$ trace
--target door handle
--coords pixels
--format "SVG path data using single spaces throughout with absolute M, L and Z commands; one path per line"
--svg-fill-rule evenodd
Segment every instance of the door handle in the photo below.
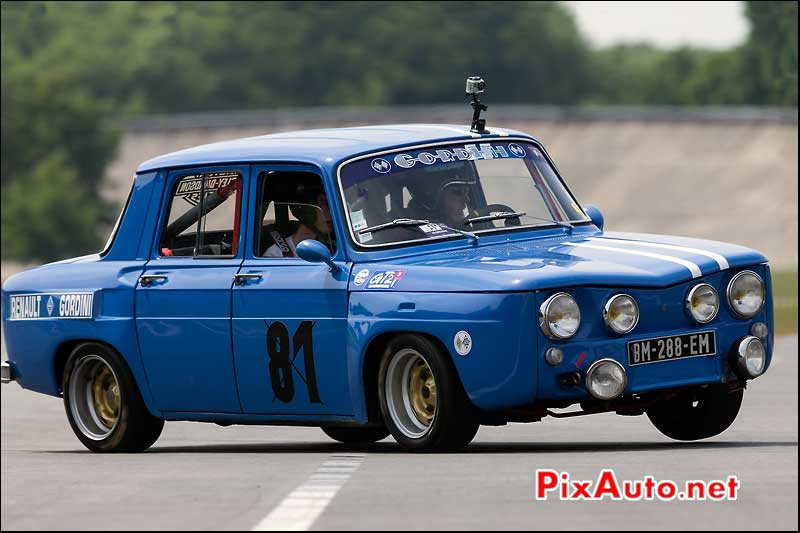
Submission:
M 248 274 L 235 274 L 233 277 L 234 284 L 238 286 L 245 284 L 247 280 L 254 279 L 258 279 L 258 280 L 262 279 L 262 274 L 250 273 Z
M 165 281 L 169 278 L 165 275 L 154 275 L 146 274 L 148 275 L 143 275 L 139 278 L 139 282 L 142 287 L 146 287 L 157 281 Z

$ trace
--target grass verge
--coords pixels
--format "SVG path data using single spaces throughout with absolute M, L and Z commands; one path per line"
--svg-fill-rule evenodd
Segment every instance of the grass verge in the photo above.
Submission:
M 772 275 L 775 319 L 775 330 L 778 335 L 794 333 L 798 332 L 798 271 L 793 271 L 773 272 Z

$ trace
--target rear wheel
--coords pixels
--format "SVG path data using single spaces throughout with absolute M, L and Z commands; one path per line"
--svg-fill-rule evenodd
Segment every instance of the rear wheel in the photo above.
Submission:
M 675 440 L 690 441 L 713 437 L 725 431 L 734 421 L 739 411 L 743 397 L 743 390 L 730 391 L 727 385 L 720 384 L 703 388 L 681 392 L 678 396 L 668 400 L 659 402 L 647 410 L 647 415 L 656 428 L 665 435 Z
M 364 428 L 358 427 L 322 427 L 323 432 L 331 438 L 342 443 L 353 444 L 365 444 L 377 442 L 385 438 L 389 435 L 389 431 L 384 427 L 368 427 Z
M 421 452 L 455 451 L 467 445 L 474 437 L 479 427 L 475 410 L 469 401 L 448 355 L 426 338 L 415 335 L 405 334 L 395 338 L 388 346 L 380 366 L 378 385 L 382 413 L 387 427 L 397 442 L 410 451 Z
M 69 357 L 65 367 L 63 381 L 63 396 L 65 408 L 69 422 L 78 439 L 90 450 L 96 452 L 135 452 L 147 449 L 159 438 L 164 421 L 151 415 L 144 404 L 132 374 L 123 360 L 116 352 L 100 344 L 88 343 L 77 347 Z

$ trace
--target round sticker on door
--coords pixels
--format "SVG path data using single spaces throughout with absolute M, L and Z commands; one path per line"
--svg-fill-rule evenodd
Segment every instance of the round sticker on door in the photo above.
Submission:
M 369 275 L 369 270 L 367 269 L 363 269 L 357 273 L 354 280 L 354 285 L 358 286 L 362 285 L 367 279 Z
M 471 337 L 468 332 L 462 330 L 458 332 L 455 336 L 454 341 L 454 345 L 456 352 L 460 355 L 465 356 L 469 354 L 471 350 L 472 346 L 472 341 Z

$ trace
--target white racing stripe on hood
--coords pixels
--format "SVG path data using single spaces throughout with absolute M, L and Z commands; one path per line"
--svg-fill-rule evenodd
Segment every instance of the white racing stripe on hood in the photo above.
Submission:
M 684 266 L 689 270 L 694 278 L 702 277 L 702 272 L 697 264 L 687 260 L 670 256 L 648 252 L 614 247 L 583 243 L 564 242 L 563 245 L 577 247 L 601 250 L 614 252 L 622 254 L 634 255 L 663 260 Z
M 593 238 L 591 237 L 586 240 L 608 244 L 638 246 L 670 250 L 680 251 L 697 255 L 702 255 L 711 258 L 717 262 L 721 270 L 725 270 L 729 268 L 729 264 L 725 257 L 719 254 L 705 250 L 694 248 L 675 245 L 629 240 L 618 239 L 613 237 L 603 238 Z

